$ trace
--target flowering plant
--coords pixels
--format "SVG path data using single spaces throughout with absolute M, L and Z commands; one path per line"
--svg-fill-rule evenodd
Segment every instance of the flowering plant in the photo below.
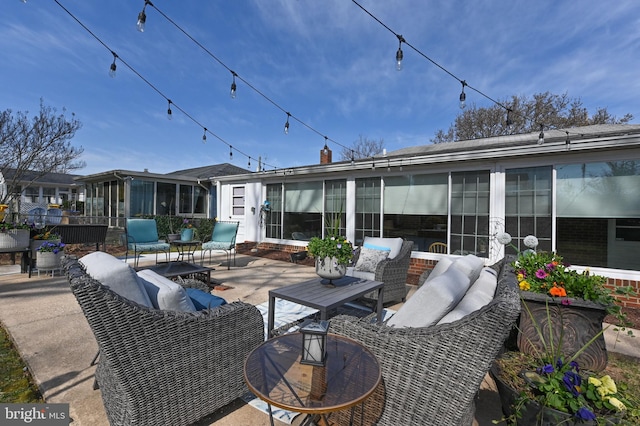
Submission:
M 190 222 L 189 219 L 185 218 L 182 222 L 181 229 L 188 229 L 193 228 L 193 226 Z
M 15 229 L 25 229 L 29 231 L 30 227 L 27 223 L 23 222 L 7 222 L 4 221 L 0 222 L 0 232 L 4 232 Z
M 538 239 L 534 236 L 530 235 L 524 238 L 524 244 L 529 248 L 518 255 L 517 259 L 511 264 L 515 271 L 520 290 L 543 294 L 553 297 L 562 298 L 561 303 L 567 305 L 571 303 L 570 298 L 579 298 L 604 305 L 608 314 L 615 315 L 623 326 L 629 325 L 626 316 L 622 311 L 610 289 L 606 287 L 607 277 L 591 274 L 588 269 L 582 272 L 570 269 L 570 265 L 564 262 L 559 254 L 535 250 L 538 244 Z M 511 243 L 511 236 L 505 232 L 497 236 L 498 241 L 505 245 Z M 628 295 L 633 294 L 632 287 L 616 287 L 615 293 Z
M 343 236 L 327 236 L 323 238 L 315 237 L 310 239 L 307 248 L 308 253 L 313 257 L 323 259 L 326 257 L 335 257 L 338 264 L 341 265 L 347 265 L 351 260 L 353 256 L 353 248 L 351 243 Z
M 63 250 L 65 246 L 65 244 L 61 242 L 54 242 L 44 241 L 37 249 L 38 252 L 51 252 L 55 254 L 56 254 Z
M 35 240 L 56 240 L 60 239 L 60 235 L 50 230 L 46 230 L 48 231 L 42 232 L 37 234 L 32 237 Z

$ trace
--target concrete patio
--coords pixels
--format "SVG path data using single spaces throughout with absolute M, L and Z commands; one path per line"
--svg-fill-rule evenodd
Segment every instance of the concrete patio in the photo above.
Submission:
M 90 364 L 97 351 L 97 345 L 79 306 L 70 291 L 65 277 L 55 276 L 35 275 L 30 279 L 13 266 L 0 266 L 0 320 L 13 339 L 47 402 L 70 404 L 70 414 L 75 426 L 104 426 L 108 425 L 99 390 L 93 390 L 93 375 L 95 367 Z M 212 274 L 212 280 L 233 287 L 227 290 L 212 292 L 230 301 L 239 300 L 256 305 L 268 301 L 268 290 L 295 283 L 315 276 L 314 268 L 262 258 L 238 255 L 236 265 L 228 269 L 219 265 L 225 256 L 216 256 L 211 267 L 217 268 Z M 269 425 L 269 417 L 241 401 L 237 400 L 196 425 L 236 426 L 241 425 Z M 487 426 L 502 416 L 497 395 L 491 380 L 487 378 L 482 386 L 477 400 L 476 425 Z M 617 352 L 632 354 L 640 353 L 636 342 L 619 342 L 613 347 L 612 336 L 607 336 L 607 346 Z M 303 416 L 298 416 L 293 424 L 297 425 L 301 423 Z M 389 308 L 397 309 L 398 305 Z

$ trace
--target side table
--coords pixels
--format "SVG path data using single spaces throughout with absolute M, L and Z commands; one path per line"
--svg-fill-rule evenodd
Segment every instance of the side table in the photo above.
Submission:
M 175 240 L 170 242 L 170 245 L 177 247 L 178 255 L 176 261 L 185 261 L 189 262 L 189 258 L 191 258 L 191 263 L 195 263 L 194 254 L 197 248 L 202 242 L 198 240 Z
M 244 372 L 245 380 L 249 388 L 256 396 L 269 404 L 270 420 L 273 425 L 271 406 L 307 414 L 304 424 L 311 424 L 314 415 L 320 415 L 328 426 L 329 413 L 351 408 L 351 422 L 353 422 L 353 408 L 372 394 L 381 381 L 381 370 L 377 359 L 366 347 L 351 339 L 333 334 L 329 334 L 327 340 L 327 357 L 326 366 L 322 367 L 300 364 L 302 341 L 302 333 L 292 333 L 279 336 L 268 340 L 250 353 L 245 361 Z

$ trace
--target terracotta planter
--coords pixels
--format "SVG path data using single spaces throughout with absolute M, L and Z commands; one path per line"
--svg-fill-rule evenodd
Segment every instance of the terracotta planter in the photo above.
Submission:
M 65 252 L 61 251 L 57 253 L 49 252 L 37 252 L 36 257 L 36 268 L 39 270 L 48 270 L 59 269 L 61 266 L 61 259 Z
M 29 241 L 30 231 L 27 229 L 13 229 L 9 230 L 0 232 L 0 248 L 7 249 L 12 249 L 25 248 L 29 247 Z
M 327 285 L 333 285 L 332 281 L 344 277 L 347 269 L 346 265 L 339 265 L 335 257 L 326 257 L 324 258 L 316 258 L 316 274 L 322 278 L 328 280 Z
M 580 299 L 568 299 L 569 305 L 561 304 L 560 302 L 544 295 L 530 292 L 521 292 L 523 305 L 520 317 L 517 344 L 520 351 L 534 356 L 539 353 L 544 351 L 544 346 L 536 329 L 535 324 L 539 325 L 545 340 L 549 340 L 550 333 L 554 339 L 554 346 L 558 346 L 561 339 L 561 347 L 564 354 L 571 356 L 577 352 L 602 330 L 602 323 L 606 315 L 606 308 L 602 305 Z M 607 355 L 604 337 L 602 334 L 577 358 L 580 368 L 595 371 L 605 370 L 607 363 Z

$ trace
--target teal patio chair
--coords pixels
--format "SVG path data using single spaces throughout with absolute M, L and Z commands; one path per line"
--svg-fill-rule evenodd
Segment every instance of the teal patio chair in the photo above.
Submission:
M 125 262 L 128 257 L 129 250 L 133 250 L 134 254 L 135 265 L 137 268 L 140 255 L 144 252 L 151 252 L 156 254 L 156 264 L 157 258 L 159 252 L 164 252 L 167 262 L 170 250 L 170 244 L 159 240 L 159 236 L 157 230 L 157 224 L 155 219 L 127 219 L 125 229 L 127 240 L 127 250 L 125 256 Z
M 235 266 L 235 249 L 236 237 L 239 225 L 239 222 L 216 222 L 213 229 L 212 235 L 210 240 L 202 244 L 201 259 L 201 263 L 203 263 L 204 255 L 206 251 L 209 251 L 209 262 L 211 262 L 211 252 L 215 250 L 225 252 L 227 256 L 227 265 L 230 270 L 231 254 L 233 251 L 233 260 Z

